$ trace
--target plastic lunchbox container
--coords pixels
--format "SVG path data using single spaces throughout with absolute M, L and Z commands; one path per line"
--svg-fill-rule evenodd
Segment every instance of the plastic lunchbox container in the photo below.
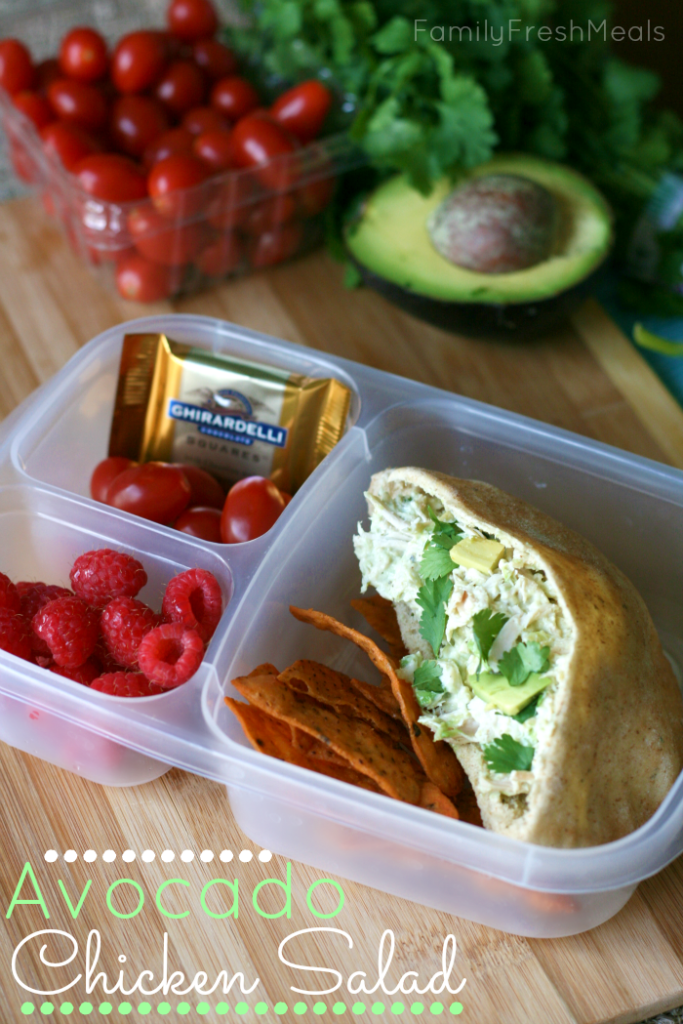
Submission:
M 221 581 L 226 608 L 199 672 L 188 683 L 164 695 L 133 700 L 109 697 L 0 651 L 0 739 L 106 785 L 134 785 L 156 777 L 173 765 L 225 783 L 236 822 L 254 841 L 274 851 L 377 888 L 512 933 L 542 937 L 570 935 L 600 924 L 621 909 L 640 880 L 658 871 L 683 850 L 683 776 L 653 818 L 633 834 L 604 846 L 575 850 L 548 849 L 503 837 L 269 758 L 252 749 L 222 698 L 233 691 L 229 680 L 268 660 L 282 668 L 299 658 L 314 658 L 369 680 L 368 662 L 341 640 L 291 618 L 289 604 L 325 610 L 352 625 L 362 625 L 348 603 L 359 591 L 360 577 L 351 545 L 357 522 L 365 517 L 364 491 L 373 472 L 392 465 L 413 464 L 490 481 L 530 501 L 590 538 L 635 581 L 650 608 L 678 674 L 683 663 L 683 594 L 681 590 L 683 479 L 681 472 L 492 407 L 209 318 L 177 315 L 146 318 L 113 328 L 93 340 L 3 424 L 0 439 L 0 569 L 15 580 L 37 578 L 66 585 L 73 557 L 96 546 L 112 546 L 141 556 L 151 580 L 140 596 L 154 605 L 166 580 L 182 568 L 203 565 Z M 306 481 L 270 532 L 252 542 L 232 545 L 208 544 L 98 504 L 87 497 L 90 470 L 106 454 L 122 338 L 134 331 L 163 331 L 176 340 L 313 375 L 334 376 L 353 390 L 348 429 L 340 442 Z
M 195 292 L 226 278 L 269 266 L 307 252 L 322 241 L 325 215 L 340 175 L 363 162 L 360 151 L 343 132 L 331 135 L 251 169 L 215 174 L 204 183 L 174 194 L 172 212 L 160 218 L 151 199 L 126 203 L 105 202 L 89 195 L 55 157 L 46 154 L 35 125 L 15 107 L 10 96 L 0 88 L 0 123 L 7 138 L 10 161 L 17 176 L 40 196 L 47 212 L 59 221 L 72 248 L 111 289 L 117 288 L 117 268 L 123 260 L 138 255 L 152 263 L 131 295 L 122 280 L 118 285 L 123 297 L 149 301 Z M 74 25 L 93 25 L 112 43 L 136 28 L 163 27 L 163 10 L 125 0 L 73 0 L 16 15 L 0 28 L 0 35 L 17 37 L 27 44 L 35 61 L 57 55 L 61 37 Z

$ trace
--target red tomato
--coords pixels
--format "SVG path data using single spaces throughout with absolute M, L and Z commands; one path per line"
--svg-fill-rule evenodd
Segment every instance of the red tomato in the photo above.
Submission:
M 213 507 L 194 506 L 183 512 L 173 525 L 176 529 L 189 535 L 212 543 L 221 543 L 221 511 Z
M 56 156 L 67 170 L 72 171 L 84 158 L 97 153 L 100 148 L 94 139 L 84 130 L 75 124 L 58 120 L 46 126 L 40 133 L 46 153 Z
M 18 177 L 23 181 L 30 184 L 40 179 L 39 168 L 35 161 L 24 146 L 15 138 L 9 137 L 9 153 L 11 162 L 14 170 Z
M 239 227 L 243 227 L 248 218 L 258 186 L 250 174 L 242 172 L 238 174 L 230 174 L 218 182 L 215 195 L 211 199 L 207 209 L 207 220 L 211 226 L 222 232 L 229 231 Z
M 221 234 L 219 238 L 208 245 L 199 255 L 196 261 L 197 266 L 202 273 L 209 277 L 224 277 L 236 270 L 242 260 L 242 245 L 238 234 L 233 231 L 228 231 Z
M 151 97 L 129 94 L 118 98 L 113 105 L 110 123 L 110 134 L 116 148 L 130 156 L 139 158 L 154 141 L 169 129 L 169 119 L 163 105 Z
M 190 506 L 206 506 L 222 510 L 225 500 L 225 494 L 222 487 L 215 478 L 208 472 L 195 465 L 175 463 L 182 470 L 189 482 L 191 489 Z
M 185 41 L 193 41 L 206 37 L 213 36 L 218 27 L 218 19 L 214 8 L 209 0 L 172 0 L 167 10 L 167 23 L 172 34 Z
M 256 235 L 276 228 L 292 219 L 296 212 L 296 201 L 291 193 L 284 193 L 263 200 L 251 205 L 243 227 L 248 233 Z
M 149 462 L 126 470 L 117 476 L 109 487 L 107 494 L 107 504 L 158 523 L 169 523 L 176 519 L 188 505 L 190 496 L 190 486 L 182 471 L 174 465 L 157 462 Z
M 170 156 L 180 153 L 191 155 L 193 146 L 194 136 L 184 128 L 180 127 L 166 131 L 147 147 L 143 155 L 143 165 L 149 171 L 156 164 Z
M 292 499 L 292 495 L 287 492 L 280 490 L 280 492 L 285 504 L 285 507 L 290 503 Z
M 0 86 L 12 95 L 32 88 L 35 80 L 35 72 L 30 54 L 25 45 L 18 40 L 10 38 L 0 41 Z
M 174 224 L 147 203 L 145 206 L 133 210 L 128 216 L 127 222 L 128 228 L 137 249 L 147 260 L 167 266 L 182 267 L 192 260 L 202 248 L 206 238 L 206 229 L 203 223 L 192 222 L 185 224 Z
M 188 61 L 179 60 L 173 62 L 167 69 L 157 85 L 155 91 L 156 97 L 170 110 L 176 115 L 180 117 L 192 108 L 199 106 L 204 102 L 207 90 L 207 81 L 203 72 L 193 63 Z
M 273 482 L 263 477 L 253 476 L 239 481 L 229 490 L 224 506 L 221 521 L 221 535 L 224 543 L 245 542 L 260 536 L 272 527 L 285 507 L 285 502 L 279 490 Z
M 177 290 L 181 282 L 181 278 L 177 269 L 149 261 L 137 253 L 126 255 L 118 262 L 116 272 L 116 283 L 119 294 L 126 300 L 141 302 L 156 302 L 167 298 Z
M 55 116 L 49 103 L 45 97 L 36 92 L 30 91 L 24 91 L 13 95 L 12 100 L 14 106 L 30 119 L 39 131 L 47 125 L 55 120 Z
M 227 76 L 234 75 L 237 70 L 238 62 L 233 52 L 223 44 L 212 38 L 198 39 L 194 44 L 192 54 L 195 62 L 214 82 Z
M 308 143 L 318 135 L 330 107 L 332 98 L 328 89 L 316 79 L 304 82 L 290 89 L 278 97 L 271 107 L 271 114 L 276 121 L 290 132 L 302 143 Z
M 90 131 L 97 131 L 106 125 L 108 114 L 107 102 L 103 94 L 97 87 L 75 80 L 62 78 L 52 82 L 47 91 L 48 100 L 58 118 L 73 122 Z
M 100 502 L 106 503 L 108 490 L 114 479 L 124 471 L 137 465 L 136 461 L 123 457 L 113 456 L 103 459 L 95 468 L 90 479 L 90 492 L 93 499 Z
M 241 77 L 226 77 L 218 81 L 212 88 L 210 104 L 233 122 L 237 121 L 258 107 L 260 103 L 259 95 L 250 83 Z
M 41 62 L 37 65 L 35 70 L 36 76 L 36 88 L 46 92 L 50 84 L 54 81 L 64 77 L 58 59 L 50 58 Z
M 196 187 L 203 183 L 208 176 L 208 168 L 196 157 L 191 155 L 175 154 L 161 161 L 152 168 L 148 180 L 149 193 L 160 213 L 168 217 L 194 216 L 201 212 L 207 200 L 204 190 Z
M 313 217 L 326 208 L 333 198 L 336 184 L 336 180 L 330 168 L 330 175 L 306 182 L 297 192 L 297 197 L 301 206 L 303 214 L 308 217 Z
M 274 265 L 291 257 L 299 250 L 303 239 L 303 230 L 300 222 L 290 222 L 263 233 L 252 241 L 248 251 L 249 264 L 254 268 L 263 268 Z
M 230 129 L 230 122 L 218 111 L 211 107 L 202 106 L 191 109 L 184 116 L 182 122 L 182 126 L 193 135 L 201 135 L 208 132 Z
M 85 27 L 77 27 L 68 32 L 61 42 L 59 56 L 59 62 L 62 72 L 67 76 L 88 83 L 100 80 L 106 76 L 108 68 L 108 57 L 106 44 L 102 36 L 93 29 Z
M 108 202 L 119 203 L 139 200 L 145 198 L 147 194 L 146 178 L 142 170 L 129 158 L 117 154 L 107 153 L 97 153 L 83 159 L 74 169 L 81 185 L 90 195 Z
M 286 191 L 292 187 L 296 178 L 296 170 L 291 160 L 276 160 L 275 158 L 291 155 L 295 151 L 296 145 L 277 124 L 262 117 L 248 116 L 239 121 L 233 129 L 233 140 L 236 166 L 244 168 L 251 167 L 258 167 L 256 174 L 262 184 L 273 191 Z
M 215 131 L 210 131 L 196 137 L 193 147 L 194 154 L 202 160 L 212 172 L 217 173 L 235 167 L 234 151 L 231 130 L 222 129 Z
M 123 37 L 117 45 L 112 58 L 111 77 L 116 88 L 123 93 L 131 93 L 142 92 L 154 86 L 161 77 L 165 69 L 168 58 L 167 45 L 161 33 L 150 31 L 137 31 Z

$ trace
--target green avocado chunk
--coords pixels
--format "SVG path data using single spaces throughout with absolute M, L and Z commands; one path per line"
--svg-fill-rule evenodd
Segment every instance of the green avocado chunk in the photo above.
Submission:
M 542 676 L 533 672 L 521 686 L 512 687 L 503 675 L 486 672 L 478 676 L 472 675 L 468 676 L 468 684 L 474 694 L 482 699 L 489 705 L 497 708 L 507 715 L 512 716 L 516 715 L 540 693 L 555 681 L 553 677 L 546 675 Z

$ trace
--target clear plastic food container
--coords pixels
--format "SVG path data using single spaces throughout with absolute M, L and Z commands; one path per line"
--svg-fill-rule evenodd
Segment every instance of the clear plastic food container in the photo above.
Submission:
M 0 737 L 11 744 L 106 785 L 134 785 L 158 776 L 171 764 L 224 783 L 237 824 L 256 842 L 279 853 L 400 896 L 513 933 L 542 937 L 575 934 L 605 921 L 622 907 L 639 881 L 661 869 L 683 850 L 683 777 L 679 779 L 654 817 L 636 832 L 604 847 L 556 850 L 519 842 L 267 757 L 252 749 L 222 698 L 232 692 L 230 680 L 267 660 L 282 668 L 300 658 L 319 659 L 357 677 L 371 679 L 366 659 L 342 641 L 292 619 L 287 606 L 315 607 L 360 627 L 349 603 L 361 586 L 351 541 L 357 522 L 365 517 L 364 493 L 372 473 L 392 465 L 411 464 L 489 481 L 528 500 L 590 538 L 632 578 L 646 600 L 679 675 L 683 659 L 683 592 L 681 588 L 683 473 L 555 428 L 426 386 L 203 317 L 161 315 L 119 325 L 94 340 L 4 422 L 0 434 L 0 570 L 16 580 L 37 578 L 64 585 L 75 556 L 96 546 L 109 546 L 141 556 L 150 578 L 141 598 L 158 606 L 164 582 L 182 568 L 201 565 L 215 573 L 227 606 L 199 671 L 188 683 L 163 695 L 133 700 L 106 696 L 0 651 Z M 317 376 L 335 376 L 353 390 L 347 434 L 305 482 L 269 533 L 249 543 L 230 545 L 209 544 L 98 504 L 88 497 L 89 473 L 106 452 L 122 338 L 134 331 L 163 331 L 176 340 Z
M 173 194 L 173 214 L 159 217 L 152 199 L 121 204 L 92 198 L 52 154 L 46 154 L 34 123 L 15 107 L 10 96 L 0 87 L 0 125 L 6 135 L 9 159 L 16 175 L 39 196 L 48 213 L 59 222 L 70 245 L 110 288 L 117 288 L 117 269 L 125 259 L 137 254 L 154 265 L 136 268 L 136 286 L 134 294 L 119 280 L 118 289 L 124 297 L 150 301 L 195 292 L 227 278 L 267 267 L 305 253 L 322 241 L 325 216 L 340 176 L 366 159 L 345 133 L 333 134 L 253 168 L 216 174 L 202 184 Z M 163 27 L 163 8 L 150 14 L 150 4 L 135 4 L 128 0 L 74 1 L 15 16 L 2 25 L 1 35 L 20 38 L 30 49 L 35 61 L 58 54 L 60 38 L 74 25 L 92 24 L 111 42 L 137 28 Z M 248 74 L 258 76 L 258 69 L 250 68 Z

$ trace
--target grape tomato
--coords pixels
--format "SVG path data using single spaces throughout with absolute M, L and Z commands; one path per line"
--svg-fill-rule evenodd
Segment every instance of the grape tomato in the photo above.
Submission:
M 189 503 L 191 491 L 190 485 L 182 470 L 174 465 L 157 462 L 150 462 L 138 466 L 134 466 L 115 477 L 107 492 L 107 503 L 116 508 L 158 523 L 169 523 L 176 519 L 185 509 Z
M 108 489 L 114 479 L 124 471 L 137 465 L 136 461 L 120 456 L 112 456 L 102 460 L 95 468 L 90 479 L 90 492 L 93 499 L 106 504 Z
M 221 511 L 215 507 L 199 506 L 192 506 L 180 515 L 174 524 L 174 528 L 196 538 L 215 543 L 221 543 Z
M 272 481 L 262 477 L 254 476 L 238 481 L 228 492 L 221 519 L 221 535 L 224 543 L 237 543 L 252 540 L 264 534 L 274 525 L 285 507 L 285 501 L 280 491 Z

